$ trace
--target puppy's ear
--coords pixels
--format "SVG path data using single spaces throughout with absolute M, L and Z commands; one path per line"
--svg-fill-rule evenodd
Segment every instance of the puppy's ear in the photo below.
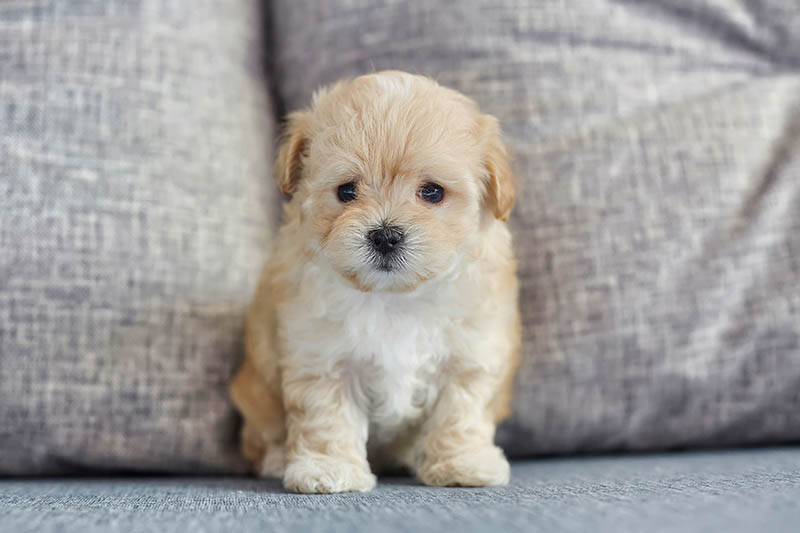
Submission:
M 295 192 L 297 185 L 302 174 L 302 159 L 308 143 L 308 132 L 311 113 L 307 111 L 297 111 L 288 114 L 283 140 L 278 153 L 274 171 L 276 179 L 282 192 L 288 196 Z
M 514 205 L 516 192 L 516 182 L 511 169 L 510 158 L 501 137 L 501 131 L 497 119 L 490 115 L 482 115 L 479 120 L 479 125 L 483 141 L 483 162 L 486 170 L 485 195 L 485 201 L 487 206 L 493 213 L 496 218 L 503 221 L 507 220 Z

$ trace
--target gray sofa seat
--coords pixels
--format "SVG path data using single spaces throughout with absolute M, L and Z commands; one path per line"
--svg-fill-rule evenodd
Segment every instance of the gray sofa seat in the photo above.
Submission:
M 278 482 L 238 477 L 148 477 L 69 479 L 20 479 L 0 482 L 0 531 L 162 532 L 177 531 L 209 532 L 216 531 L 342 531 L 482 532 L 585 531 L 591 532 L 662 531 L 698 532 L 797 531 L 800 524 L 800 448 L 773 449 L 560 459 L 515 462 L 510 486 L 484 489 L 434 488 L 420 486 L 408 478 L 382 479 L 375 491 L 366 494 L 302 495 L 284 493 Z

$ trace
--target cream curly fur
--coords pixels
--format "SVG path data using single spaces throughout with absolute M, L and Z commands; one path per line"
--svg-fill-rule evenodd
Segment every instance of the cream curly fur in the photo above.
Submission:
M 406 466 L 428 485 L 484 486 L 508 482 L 509 463 L 493 442 L 496 422 L 507 415 L 519 345 L 518 289 L 510 235 L 505 223 L 513 203 L 515 186 L 496 119 L 480 113 L 473 101 L 426 78 L 399 72 L 382 72 L 339 83 L 316 94 L 310 109 L 291 114 L 276 166 L 277 181 L 291 199 L 248 317 L 245 360 L 231 388 L 233 399 L 243 415 L 242 449 L 261 476 L 282 476 L 286 489 L 303 492 L 367 491 L 376 483 L 370 466 Z M 387 220 L 403 229 L 406 235 L 400 266 L 389 272 L 379 270 L 364 249 L 367 230 Z M 417 192 L 426 181 L 442 185 L 446 195 L 440 204 L 426 203 Z M 343 204 L 337 197 L 337 186 L 355 180 L 357 199 Z

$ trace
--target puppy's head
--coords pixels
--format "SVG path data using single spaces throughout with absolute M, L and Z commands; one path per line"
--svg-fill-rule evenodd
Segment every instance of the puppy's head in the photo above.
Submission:
M 427 78 L 399 72 L 381 72 L 338 83 L 315 94 L 311 109 L 289 114 L 286 136 L 278 156 L 275 174 L 284 193 L 291 196 L 299 221 L 305 228 L 315 252 L 362 291 L 405 291 L 451 270 L 489 218 L 506 219 L 513 205 L 515 185 L 496 119 L 480 113 L 474 101 Z

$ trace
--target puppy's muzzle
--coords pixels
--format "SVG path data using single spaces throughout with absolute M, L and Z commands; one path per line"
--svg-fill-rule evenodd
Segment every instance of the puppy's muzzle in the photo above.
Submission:
M 388 258 L 398 253 L 402 246 L 404 238 L 404 232 L 400 227 L 384 223 L 380 226 L 367 232 L 367 238 L 373 250 L 379 254 L 383 258 Z

